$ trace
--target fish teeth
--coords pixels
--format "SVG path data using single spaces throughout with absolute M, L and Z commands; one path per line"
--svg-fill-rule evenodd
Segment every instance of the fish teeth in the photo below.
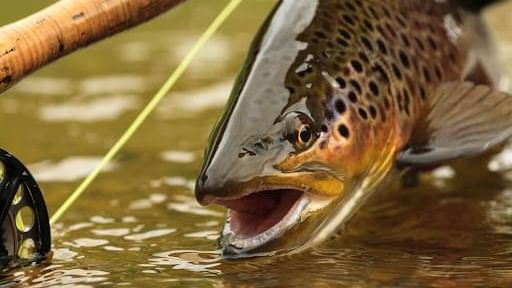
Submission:
M 311 201 L 308 197 L 302 196 L 300 200 L 294 205 L 287 215 L 276 224 L 262 233 L 247 239 L 239 239 L 235 233 L 230 229 L 230 213 L 228 213 L 227 219 L 225 224 L 220 242 L 226 253 L 239 255 L 251 251 L 281 236 L 293 226 L 302 220 L 302 213 L 310 203 Z

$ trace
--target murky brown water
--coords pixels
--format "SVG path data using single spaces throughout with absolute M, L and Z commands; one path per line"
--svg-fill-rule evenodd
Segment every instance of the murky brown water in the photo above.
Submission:
M 216 239 L 221 228 L 224 213 L 223 209 L 199 207 L 194 201 L 192 189 L 208 134 L 226 99 L 233 79 L 240 66 L 252 36 L 274 1 L 245 1 L 241 8 L 203 52 L 177 87 L 113 163 L 54 229 L 54 257 L 50 263 L 9 272 L 1 281 L 35 286 L 78 286 L 223 287 L 273 287 L 296 286 L 319 287 L 337 286 L 358 287 L 512 287 L 512 149 L 505 151 L 490 165 L 494 173 L 462 162 L 458 171 L 445 167 L 423 177 L 421 186 L 413 189 L 391 188 L 374 197 L 350 223 L 343 235 L 317 248 L 296 256 L 235 261 L 223 261 L 217 254 Z M 54 211 L 92 168 L 181 59 L 198 35 L 221 8 L 225 1 L 193 1 L 151 23 L 69 57 L 35 74 L 0 98 L 0 129 L 3 134 L 1 145 L 29 164 L 45 192 L 50 212 Z M 505 74 L 512 78 L 512 20 L 509 16 L 511 3 L 489 12 L 487 17 L 495 32 Z M 1 22 L 6 23 L 34 11 L 51 1 L 9 2 L 10 10 L 0 10 Z

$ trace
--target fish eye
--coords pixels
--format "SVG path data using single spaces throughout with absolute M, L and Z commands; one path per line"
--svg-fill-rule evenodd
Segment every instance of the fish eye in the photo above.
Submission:
M 296 150 L 301 151 L 305 150 L 311 146 L 314 142 L 318 136 L 314 129 L 313 122 L 310 117 L 303 113 L 299 112 L 292 112 L 287 114 L 284 118 L 285 130 L 284 135 L 287 140 L 294 146 Z
M 310 127 L 308 126 L 310 125 L 303 125 L 299 128 L 298 137 L 298 142 L 299 142 L 304 145 L 307 145 L 312 138 L 312 132 Z

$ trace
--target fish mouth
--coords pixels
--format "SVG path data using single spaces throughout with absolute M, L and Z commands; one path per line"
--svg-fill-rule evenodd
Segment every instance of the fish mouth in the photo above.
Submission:
M 239 256 L 260 247 L 281 236 L 291 228 L 300 222 L 302 213 L 311 201 L 304 191 L 296 189 L 274 189 L 255 192 L 237 199 L 227 200 L 215 200 L 214 202 L 228 208 L 228 214 L 220 242 L 224 256 Z

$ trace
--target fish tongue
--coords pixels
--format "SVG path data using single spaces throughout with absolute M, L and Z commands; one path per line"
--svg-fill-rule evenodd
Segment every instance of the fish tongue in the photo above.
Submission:
M 260 192 L 249 195 L 239 199 L 233 200 L 219 200 L 215 202 L 230 209 L 237 211 L 241 213 L 262 214 L 267 213 L 276 207 L 279 202 L 280 198 L 280 194 L 276 191 L 268 191 L 264 192 Z

